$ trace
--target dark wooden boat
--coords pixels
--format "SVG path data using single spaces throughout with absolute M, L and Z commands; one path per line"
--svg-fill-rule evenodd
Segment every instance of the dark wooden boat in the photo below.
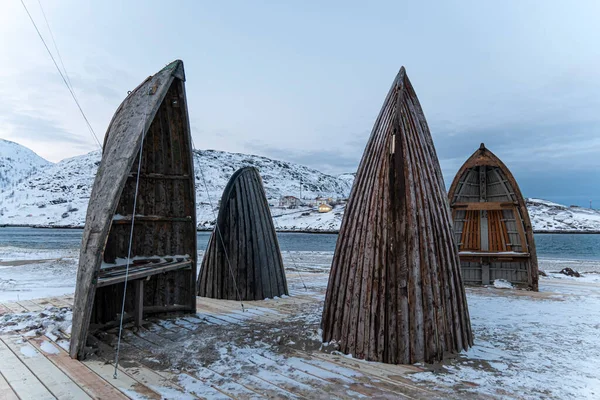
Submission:
M 442 175 L 431 136 L 422 109 L 403 67 L 394 81 L 376 122 L 360 163 L 338 237 L 324 307 L 322 323 L 324 342 L 336 341 L 341 351 L 358 358 L 389 363 L 433 362 L 442 359 L 445 352 L 457 353 L 473 344 L 468 309 L 461 277 L 457 249 L 452 236 L 451 217 Z
M 125 282 L 127 281 L 125 312 L 128 320 L 133 319 L 139 324 L 144 313 L 176 311 L 195 312 L 196 246 L 196 217 L 194 176 L 190 130 L 185 91 L 183 62 L 177 60 L 147 79 L 127 96 L 114 115 L 106 134 L 101 162 L 94 183 L 89 203 L 81 248 L 73 312 L 73 323 L 70 350 L 71 357 L 83 357 L 90 324 L 103 325 L 116 323 L 120 318 Z M 129 260 L 128 253 L 132 224 L 134 225 Z
M 219 299 L 242 300 L 260 300 L 289 294 L 279 245 L 261 178 L 257 169 L 253 167 L 246 167 L 238 170 L 231 177 L 223 193 L 216 225 L 210 239 L 203 259 L 197 286 L 199 296 Z
M 449 191 L 449 197 L 454 221 L 455 239 L 459 246 L 462 274 L 465 283 L 478 284 L 491 284 L 497 279 L 505 279 L 515 284 L 528 287 L 533 290 L 538 290 L 538 264 L 532 227 L 525 201 L 514 177 L 501 160 L 482 144 L 480 148 L 468 159 L 458 172 Z

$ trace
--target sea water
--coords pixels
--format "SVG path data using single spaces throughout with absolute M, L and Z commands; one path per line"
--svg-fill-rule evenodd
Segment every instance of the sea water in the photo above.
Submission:
M 54 229 L 15 227 L 0 228 L 0 247 L 13 247 L 33 249 L 78 249 L 81 243 L 83 229 Z M 600 260 L 600 234 L 535 234 L 537 253 L 539 258 L 579 260 Z M 338 234 L 292 233 L 277 233 L 281 251 L 334 251 Z M 197 232 L 199 250 L 205 250 L 211 234 L 210 232 Z

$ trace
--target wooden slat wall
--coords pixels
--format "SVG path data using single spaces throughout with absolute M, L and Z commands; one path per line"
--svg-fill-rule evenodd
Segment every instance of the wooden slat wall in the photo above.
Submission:
M 342 352 L 361 358 L 389 363 L 431 362 L 442 359 L 445 352 L 459 352 L 473 343 L 468 312 L 451 225 L 451 218 L 441 172 L 429 130 L 414 90 L 402 68 L 393 84 L 375 124 L 361 161 L 343 220 L 334 255 L 324 307 L 322 324 L 324 341 L 337 340 Z
M 465 212 L 461 241 L 460 250 L 480 250 L 480 211 L 465 211 Z
M 224 191 L 217 221 L 217 229 L 213 230 L 201 267 L 197 288 L 198 296 L 234 300 L 260 300 L 288 294 L 288 290 L 283 263 L 263 184 L 257 169 L 253 167 L 245 167 L 234 173 Z

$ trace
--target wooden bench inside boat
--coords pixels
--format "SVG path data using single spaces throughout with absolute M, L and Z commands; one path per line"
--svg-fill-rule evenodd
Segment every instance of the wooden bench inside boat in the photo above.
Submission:
M 192 269 L 193 263 L 189 256 L 175 256 L 171 257 L 140 259 L 134 259 L 127 270 L 127 264 L 122 264 L 104 267 L 99 270 L 97 281 L 97 287 L 102 287 L 126 282 L 131 282 L 134 287 L 134 321 L 136 326 L 141 326 L 143 320 L 144 304 L 144 282 L 152 276 L 176 270 L 188 269 Z
M 108 267 L 104 267 L 99 271 L 97 283 L 97 287 L 101 287 L 124 282 L 127 274 L 127 281 L 143 279 L 153 275 L 179 269 L 190 269 L 192 266 L 192 260 L 186 256 L 181 257 L 173 257 L 155 258 L 135 260 L 129 266 L 129 271 L 127 271 L 127 265 L 125 264 Z
M 530 253 L 518 252 L 506 252 L 484 251 L 459 251 L 459 256 L 464 257 L 462 256 L 469 257 L 484 257 L 505 258 L 526 258 L 530 257 Z

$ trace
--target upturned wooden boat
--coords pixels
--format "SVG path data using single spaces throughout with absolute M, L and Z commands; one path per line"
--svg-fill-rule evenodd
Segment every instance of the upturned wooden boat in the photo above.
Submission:
M 455 239 L 459 246 L 462 274 L 464 283 L 477 284 L 491 284 L 497 279 L 503 279 L 518 285 L 526 286 L 533 290 L 538 290 L 538 264 L 532 227 L 525 201 L 514 177 L 501 160 L 485 147 L 483 142 L 480 147 L 465 163 L 458 172 L 449 191 L 449 197 L 454 221 Z
M 289 294 L 284 267 L 278 242 L 262 181 L 257 169 L 253 167 L 245 167 L 236 171 L 230 179 L 223 193 L 216 225 L 210 238 L 202 263 L 197 287 L 199 296 L 219 299 L 240 300 L 260 300 Z
M 336 341 L 341 351 L 358 358 L 389 363 L 433 362 L 442 359 L 446 352 L 458 352 L 472 345 L 472 334 L 456 245 L 452 235 L 452 222 L 442 175 L 431 136 L 422 109 L 404 68 L 401 68 L 382 107 L 363 155 L 341 225 L 331 270 L 324 307 L 322 323 L 324 342 Z
M 81 248 L 73 311 L 73 323 L 70 350 L 71 357 L 83 357 L 90 324 L 98 325 L 115 324 L 120 318 L 125 282 L 127 286 L 125 306 L 126 320 L 133 319 L 139 324 L 145 313 L 176 311 L 195 312 L 196 246 L 196 217 L 194 175 L 191 140 L 184 82 L 185 78 L 183 62 L 177 60 L 147 79 L 127 96 L 116 112 L 108 128 L 105 138 L 102 158 L 94 183 L 89 203 Z

